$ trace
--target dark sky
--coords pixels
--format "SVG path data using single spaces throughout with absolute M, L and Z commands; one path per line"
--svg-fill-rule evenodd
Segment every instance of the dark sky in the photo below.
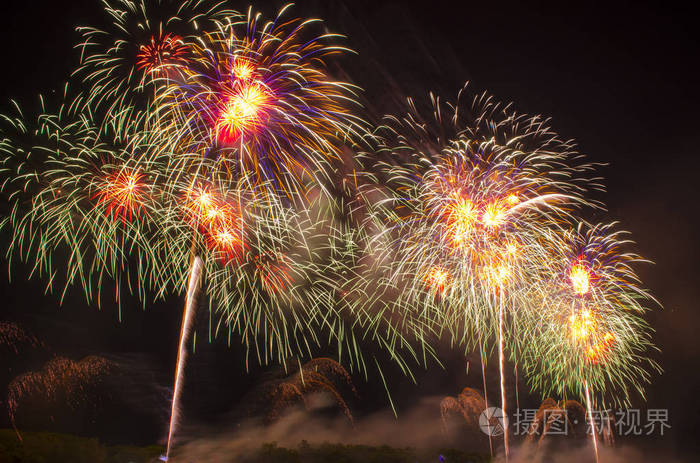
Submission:
M 324 17 L 330 29 L 348 34 L 347 45 L 359 52 L 359 56 L 345 59 L 343 66 L 367 92 L 367 100 L 381 108 L 406 95 L 418 97 L 433 89 L 451 98 L 467 79 L 476 91 L 487 90 L 503 101 L 513 101 L 518 111 L 552 117 L 552 126 L 565 138 L 573 138 L 590 159 L 610 164 L 603 170 L 608 190 L 602 197 L 610 211 L 595 217 L 601 221 L 620 220 L 622 228 L 631 231 L 639 252 L 656 263 L 639 269 L 644 282 L 665 307 L 649 317 L 662 353 L 658 357 L 665 371 L 649 388 L 649 407 L 670 409 L 672 429 L 670 445 L 688 450 L 699 448 L 694 436 L 700 414 L 696 394 L 700 389 L 700 343 L 698 339 L 700 287 L 697 186 L 700 163 L 698 156 L 698 39 L 696 18 L 682 2 L 561 2 L 550 4 L 535 2 L 434 1 L 417 3 L 379 0 L 327 1 L 299 0 L 298 13 Z M 125 308 L 126 323 L 118 324 L 114 311 L 81 306 L 78 298 L 59 310 L 55 296 L 41 297 L 41 284 L 20 282 L 10 285 L 3 280 L 6 311 L 48 335 L 56 349 L 78 356 L 90 351 L 142 352 L 156 364 L 173 362 L 180 304 L 177 298 L 142 312 L 136 307 Z M 82 0 L 73 2 L 13 2 L 4 6 L 2 82 L 0 100 L 32 101 L 37 93 L 59 86 L 76 64 L 74 25 L 98 22 L 101 13 L 97 2 Z M 224 372 L 240 367 L 238 349 L 218 345 L 199 369 L 214 378 L 205 387 L 214 392 L 223 383 L 244 390 L 251 378 L 234 381 Z M 461 387 L 459 374 L 434 374 L 424 385 L 400 387 L 399 401 L 409 402 L 412 393 L 455 393 Z M 382 402 L 381 387 L 377 380 L 365 389 L 379 391 L 374 403 Z M 233 2 L 233 7 L 245 8 L 248 4 Z M 212 403 L 205 403 L 203 410 L 217 407 Z M 169 375 L 168 365 L 162 367 L 164 377 Z

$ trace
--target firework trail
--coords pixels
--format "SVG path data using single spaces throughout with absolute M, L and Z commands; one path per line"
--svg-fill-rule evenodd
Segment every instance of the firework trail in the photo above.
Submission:
M 484 395 L 484 410 L 487 410 L 489 408 L 488 401 L 488 397 L 486 383 L 485 366 L 485 362 L 483 350 L 481 340 L 479 343 L 479 355 L 481 366 L 482 381 L 483 385 Z M 489 448 L 490 454 L 493 458 L 493 445 L 491 433 L 488 433 L 489 443 Z
M 501 402 L 501 409 L 504 416 L 507 417 L 506 394 L 504 369 L 505 357 L 503 341 L 503 298 L 502 300 L 503 287 L 499 286 L 499 312 L 498 345 L 499 370 L 500 378 Z M 509 462 L 509 438 L 508 426 L 506 425 L 503 430 L 505 455 L 506 462 Z
M 167 459 L 171 449 L 172 440 L 178 420 L 180 398 L 184 376 L 184 369 L 186 361 L 186 342 L 192 329 L 196 307 L 196 300 L 202 269 L 202 262 L 199 257 L 195 257 L 191 265 L 190 276 L 186 298 L 186 301 L 181 329 L 177 358 L 174 387 L 172 399 L 170 421 L 166 451 L 166 459 Z
M 594 420 L 593 419 L 592 403 L 591 400 L 587 381 L 584 380 L 585 395 L 586 399 L 587 407 L 588 418 L 591 425 L 591 432 L 595 458 L 596 463 L 598 463 L 599 459 L 598 446 L 596 434 L 597 432 Z

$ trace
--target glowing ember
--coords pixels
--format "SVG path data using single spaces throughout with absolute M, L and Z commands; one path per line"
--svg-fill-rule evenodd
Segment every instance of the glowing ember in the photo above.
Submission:
M 243 238 L 240 211 L 235 205 L 228 203 L 205 187 L 192 187 L 186 196 L 185 207 L 185 214 L 190 223 L 207 237 L 209 247 L 220 254 L 224 260 L 239 260 L 245 247 Z
M 256 256 L 255 260 L 256 270 L 258 274 L 262 288 L 269 294 L 275 294 L 285 291 L 292 283 L 292 278 L 290 274 L 291 270 L 287 257 L 283 254 L 274 254 L 268 254 Z
M 494 264 L 485 266 L 482 271 L 482 277 L 485 282 L 489 286 L 493 288 L 497 288 L 504 284 L 508 280 L 511 275 L 511 272 L 509 268 L 506 264 L 502 263 L 500 264 Z
M 238 261 L 241 257 L 243 253 L 244 247 L 243 239 L 241 231 L 225 225 L 222 225 L 209 233 L 209 246 L 216 252 L 217 252 L 220 258 L 226 261 Z
M 583 349 L 585 353 L 587 361 L 593 365 L 597 364 L 603 360 L 615 343 L 615 337 L 610 331 L 606 332 L 601 336 L 598 330 L 599 325 L 595 315 L 590 310 L 586 309 L 577 314 L 571 315 L 569 319 L 570 337 L 575 344 Z
M 602 361 L 609 352 L 613 345 L 615 340 L 614 335 L 608 331 L 603 337 L 602 342 L 597 342 L 589 347 L 587 351 L 587 359 L 591 364 L 595 365 Z
M 589 310 L 584 310 L 579 314 L 571 315 L 569 319 L 571 336 L 573 340 L 578 342 L 585 341 L 592 336 L 597 326 L 597 323 Z
M 520 201 L 519 197 L 516 194 L 512 193 L 506 197 L 506 201 L 508 205 L 513 206 L 514 206 L 521 202 Z
M 185 206 L 189 220 L 196 226 L 206 228 L 219 213 L 218 205 L 215 201 L 213 195 L 206 188 L 192 188 L 187 194 Z

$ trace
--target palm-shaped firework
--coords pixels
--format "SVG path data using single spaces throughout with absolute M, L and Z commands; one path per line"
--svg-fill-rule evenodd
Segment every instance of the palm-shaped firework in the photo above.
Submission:
M 643 393 L 642 385 L 649 380 L 649 372 L 658 367 L 645 356 L 652 346 L 650 329 L 641 317 L 654 300 L 641 286 L 633 268 L 642 258 L 626 250 L 631 244 L 613 224 L 592 226 L 582 223 L 574 229 L 548 234 L 544 238 L 550 254 L 539 274 L 545 285 L 531 288 L 527 298 L 537 302 L 532 314 L 525 317 L 536 320 L 535 324 L 524 328 L 522 338 L 523 362 L 536 387 L 546 394 L 555 393 L 564 397 L 585 395 L 586 384 L 600 395 L 601 400 L 608 403 L 628 404 L 632 392 Z
M 261 361 L 306 354 L 320 342 L 317 333 L 326 328 L 333 337 L 351 336 L 352 330 L 334 329 L 333 289 L 317 277 L 326 265 L 324 248 L 334 247 L 317 239 L 319 220 L 312 220 L 308 194 L 325 189 L 318 179 L 338 150 L 341 139 L 351 132 L 356 120 L 347 107 L 353 96 L 349 85 L 331 80 L 323 66 L 323 57 L 341 50 L 321 43 L 332 35 L 312 36 L 313 21 L 285 20 L 281 15 L 268 23 L 250 11 L 246 18 L 210 8 L 206 22 L 197 17 L 159 22 L 157 34 L 139 48 L 139 62 L 129 64 L 131 42 L 122 38 L 105 38 L 102 51 L 92 39 L 104 34 L 85 28 L 89 50 L 80 70 L 92 86 L 73 100 L 61 104 L 60 111 L 42 113 L 31 147 L 18 149 L 11 138 L 5 139 L 3 170 L 9 179 L 4 188 L 13 210 L 6 222 L 12 229 L 11 251 L 36 264 L 37 272 L 54 281 L 57 272 L 65 272 L 66 287 L 80 283 L 88 300 L 99 298 L 105 278 L 115 279 L 118 291 L 136 286 L 141 297 L 188 291 L 186 309 L 192 309 L 197 287 L 204 285 L 211 306 L 227 329 L 239 331 Z M 105 4 L 119 31 L 129 34 L 134 23 L 155 33 L 155 23 L 144 22 L 145 6 L 124 2 L 118 11 Z M 177 38 L 177 53 L 162 48 L 176 45 L 168 25 L 197 24 L 212 24 L 211 30 Z M 204 3 L 186 3 L 180 11 L 194 14 Z M 27 132 L 20 120 L 10 120 L 11 129 Z M 181 357 L 188 328 L 185 324 L 181 341 Z M 63 252 L 68 257 L 57 263 L 55 258 Z M 189 310 L 182 320 L 192 320 Z
M 546 390 L 552 387 L 563 393 L 569 381 L 584 386 L 560 343 L 550 343 L 543 327 L 566 314 L 549 272 L 571 260 L 552 252 L 566 247 L 553 242 L 552 237 L 567 236 L 579 208 L 598 205 L 585 199 L 585 190 L 601 188 L 587 173 L 594 167 L 585 163 L 569 142 L 561 141 L 541 118 L 521 115 L 483 95 L 477 95 L 469 102 L 446 103 L 433 96 L 430 110 L 424 112 L 411 100 L 407 115 L 389 117 L 376 134 L 385 163 L 380 172 L 385 189 L 385 198 L 377 202 L 366 229 L 379 230 L 367 235 L 368 246 L 376 248 L 379 279 L 393 296 L 385 302 L 412 314 L 408 317 L 415 329 L 451 334 L 451 338 L 471 349 L 478 346 L 483 356 L 491 336 L 496 340 L 501 378 L 501 406 L 505 409 L 504 363 L 506 354 L 517 362 L 517 350 L 528 350 L 523 362 L 533 381 Z M 631 296 L 616 304 L 605 303 L 626 327 L 625 336 L 639 335 L 634 356 L 625 364 L 629 371 L 612 381 L 597 381 L 595 385 L 600 391 L 612 386 L 624 390 L 646 377 L 639 353 L 648 345 L 643 322 L 624 315 L 638 303 Z M 611 246 L 609 259 L 627 259 L 615 246 Z M 560 350 L 556 356 L 547 349 L 553 346 Z M 641 299 L 646 293 L 629 289 Z M 584 391 L 582 386 L 574 391 L 582 398 Z M 537 346 L 548 354 L 532 353 Z M 504 441 L 508 453 L 507 430 Z
M 165 35 L 181 33 L 178 28 L 211 25 L 213 29 L 182 37 L 181 45 L 187 49 L 174 60 L 145 68 L 129 62 L 133 41 L 85 27 L 87 53 L 81 68 L 93 84 L 82 97 L 95 104 L 83 113 L 70 100 L 55 113 L 42 112 L 30 148 L 16 148 L 14 139 L 6 139 L 4 170 L 9 179 L 4 188 L 13 210 L 8 221 L 14 233 L 10 248 L 26 260 L 36 261 L 37 271 L 53 280 L 57 270 L 65 271 L 67 285 L 81 283 L 89 301 L 98 296 L 104 278 L 117 279 L 117 288 L 137 288 L 142 299 L 148 293 L 158 296 L 185 291 L 192 256 L 203 256 L 206 277 L 215 283 L 205 285 L 213 309 L 221 311 L 225 326 L 238 329 L 252 342 L 260 332 L 265 338 L 265 357 L 287 358 L 293 344 L 308 353 L 310 342 L 297 340 L 299 325 L 292 336 L 272 321 L 293 318 L 298 325 L 325 324 L 329 315 L 319 316 L 322 306 L 332 312 L 327 285 L 316 284 L 314 275 L 323 273 L 329 242 L 317 239 L 322 207 L 313 212 L 312 196 L 325 190 L 316 180 L 356 122 L 346 105 L 352 98 L 351 86 L 331 79 L 323 68 L 323 56 L 341 51 L 340 47 L 320 44 L 332 34 L 309 38 L 313 22 L 278 17 L 267 23 L 251 11 L 246 17 L 197 2 L 186 3 L 175 18 L 145 21 L 149 6 L 124 1 L 119 10 L 105 4 L 115 21 L 114 27 L 126 34 L 148 26 Z M 154 89 L 154 97 L 138 107 L 145 82 Z M 305 317 L 282 308 L 297 306 L 307 309 Z M 56 266 L 54 253 L 66 252 L 69 258 Z M 139 117 L 124 117 L 124 113 L 139 107 Z M 18 120 L 10 128 L 25 130 Z M 256 315 L 241 319 L 243 311 Z
M 81 285 L 88 301 L 98 298 L 105 278 L 117 279 L 118 288 L 121 278 L 129 279 L 127 256 L 136 257 L 138 272 L 134 283 L 140 291 L 152 280 L 140 277 L 152 272 L 152 260 L 142 252 L 148 247 L 142 242 L 148 235 L 142 231 L 144 217 L 149 206 L 144 200 L 147 194 L 140 180 L 149 167 L 135 164 L 137 157 L 131 154 L 142 150 L 144 134 L 137 132 L 123 138 L 98 129 L 88 117 L 65 113 L 62 108 L 56 113 L 42 112 L 37 118 L 31 141 L 22 143 L 16 132 L 30 130 L 17 121 L 5 134 L 3 171 L 7 178 L 3 189 L 7 197 L 11 212 L 5 221 L 14 230 L 9 249 L 32 264 L 36 274 L 49 277 L 49 286 L 53 285 L 57 273 L 63 273 L 66 288 L 73 283 Z
M 624 233 L 613 229 L 615 224 L 591 226 L 580 222 L 575 229 L 543 234 L 542 240 L 548 253 L 532 276 L 542 282 L 542 286 L 534 285 L 526 292 L 526 300 L 533 302 L 519 329 L 524 368 L 536 388 L 547 394 L 555 392 L 564 397 L 583 397 L 586 401 L 589 421 L 594 424 L 592 411 L 595 403 L 629 404 L 631 392 L 639 392 L 643 397 L 643 386 L 648 383 L 651 371 L 660 371 L 658 365 L 647 356 L 654 347 L 651 341 L 651 330 L 642 317 L 648 303 L 655 302 L 648 292 L 640 287 L 633 265 L 644 260 L 639 256 L 625 250 L 631 243 L 623 238 Z M 592 436 L 597 461 L 599 455 L 595 430 Z
M 589 388 L 623 401 L 648 378 L 650 334 L 640 315 L 648 293 L 640 289 L 631 266 L 638 258 L 623 252 L 618 236 L 605 227 L 574 231 L 579 209 L 599 206 L 584 195 L 600 187 L 589 164 L 541 118 L 521 115 L 484 94 L 471 96 L 464 88 L 454 104 L 433 96 L 426 109 L 410 100 L 407 114 L 386 117 L 382 126 L 367 134 L 352 84 L 334 79 L 326 60 L 348 50 L 337 44 L 337 36 L 317 29 L 317 21 L 290 18 L 287 6 L 269 22 L 251 9 L 243 15 L 214 0 L 158 1 L 103 0 L 109 28 L 82 27 L 81 63 L 58 102 L 43 103 L 36 118 L 17 112 L 4 117 L 0 141 L 2 192 L 9 208 L 1 225 L 10 231 L 9 254 L 31 263 L 34 273 L 64 291 L 73 284 L 81 287 L 88 301 L 95 301 L 121 291 L 135 292 L 141 300 L 186 293 L 168 450 L 173 432 L 187 341 L 199 288 L 217 322 L 213 333 L 238 333 L 259 362 L 284 361 L 291 356 L 311 356 L 316 346 L 331 345 L 355 367 L 367 371 L 361 339 L 377 342 L 410 375 L 407 359 L 423 360 L 434 354 L 430 343 L 440 336 L 482 355 L 482 365 L 495 344 L 501 373 L 501 405 L 505 408 L 504 362 L 507 356 L 522 363 L 534 386 L 544 391 L 589 396 Z

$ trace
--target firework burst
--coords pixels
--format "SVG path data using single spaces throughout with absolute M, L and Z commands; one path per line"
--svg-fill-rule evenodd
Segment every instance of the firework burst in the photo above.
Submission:
M 102 0 L 103 9 L 109 23 L 107 28 L 88 26 L 77 27 L 83 41 L 77 46 L 81 52 L 81 64 L 72 77 L 83 80 L 89 90 L 75 98 L 76 107 L 104 114 L 103 122 L 119 127 L 123 122 L 143 117 L 156 97 L 157 90 L 161 83 L 178 77 L 177 69 L 189 61 L 191 45 L 202 31 L 214 27 L 214 22 L 237 16 L 236 12 L 225 7 L 225 2 L 214 0 L 186 0 L 182 1 L 166 0 Z
M 522 329 L 523 364 L 534 386 L 545 394 L 556 393 L 563 397 L 585 397 L 586 382 L 603 402 L 618 404 L 629 403 L 631 392 L 643 393 L 643 385 L 650 379 L 650 372 L 659 368 L 645 356 L 651 348 L 651 330 L 642 318 L 653 298 L 641 287 L 633 267 L 645 260 L 625 250 L 631 245 L 622 232 L 615 231 L 614 224 L 590 226 L 581 223 L 575 230 L 545 235 L 551 254 L 541 263 L 546 266 L 539 275 L 543 284 L 533 287 L 527 297 L 537 302 L 526 319 L 530 319 Z
M 623 250 L 627 244 L 611 226 L 572 227 L 580 208 L 600 205 L 585 198 L 589 191 L 602 188 L 571 142 L 562 141 L 543 118 L 521 115 L 484 94 L 470 95 L 465 87 L 453 104 L 432 95 L 428 106 L 409 100 L 407 114 L 386 117 L 383 125 L 366 135 L 353 84 L 333 78 L 331 58 L 349 52 L 313 20 L 289 18 L 287 5 L 269 22 L 251 9 L 243 16 L 212 0 L 158 1 L 102 0 L 112 24 L 105 30 L 83 26 L 82 59 L 74 77 L 85 84 L 83 92 L 64 91 L 61 103 L 31 119 L 20 113 L 3 117 L 0 144 L 0 190 L 8 210 L 0 226 L 10 231 L 9 254 L 31 263 L 33 274 L 48 279 L 48 287 L 80 285 L 88 301 L 100 300 L 106 280 L 114 281 L 118 303 L 123 291 L 136 292 L 141 301 L 170 294 L 187 294 L 175 388 L 178 397 L 185 350 L 198 296 L 205 299 L 214 320 L 210 335 L 238 333 L 252 356 L 262 363 L 312 356 L 317 346 L 336 345 L 339 359 L 349 355 L 351 367 L 367 372 L 361 340 L 375 341 L 409 376 L 408 358 L 426 364 L 434 342 L 444 338 L 466 350 L 479 348 L 483 363 L 497 344 L 501 381 L 501 406 L 505 409 L 504 361 L 521 351 L 523 367 L 537 390 L 589 398 L 589 387 L 604 400 L 626 402 L 633 390 L 641 391 L 655 365 L 646 356 L 652 337 L 642 318 L 650 299 L 631 267 L 642 259 Z M 319 362 L 301 371 L 309 382 L 280 384 L 280 396 L 299 399 L 311 389 L 333 391 Z M 29 375 L 15 385 L 16 395 L 42 378 Z M 169 436 L 175 432 L 177 400 L 173 401 Z M 64 361 L 63 370 L 76 369 Z
M 590 168 L 585 164 L 569 166 L 578 157 L 569 143 L 562 142 L 539 118 L 519 115 L 480 94 L 469 104 L 449 104 L 433 98 L 432 119 L 419 112 L 414 103 L 409 101 L 411 110 L 405 117 L 387 117 L 387 125 L 378 132 L 381 142 L 379 154 L 385 158 L 383 183 L 390 185 L 390 193 L 375 210 L 373 220 L 389 226 L 372 238 L 386 257 L 378 260 L 385 268 L 386 280 L 401 290 L 396 303 L 411 308 L 429 324 L 456 331 L 454 335 L 462 341 L 484 339 L 496 330 L 494 319 L 498 297 L 515 298 L 532 261 L 539 261 L 541 252 L 538 236 L 550 228 L 559 229 L 577 208 L 586 203 L 581 196 L 583 189 L 577 176 Z
M 360 120 L 350 112 L 354 105 L 355 90 L 349 83 L 333 80 L 323 60 L 348 50 L 328 42 L 337 35 L 327 33 L 315 35 L 312 30 L 317 21 L 287 18 L 286 6 L 272 21 L 266 22 L 251 10 L 244 19 L 229 18 L 192 45 L 190 63 L 179 68 L 183 80 L 167 85 L 158 101 L 157 125 L 170 132 L 170 139 L 178 151 L 205 153 L 206 157 L 221 158 L 221 167 L 243 178 L 248 177 L 287 195 L 301 192 L 302 181 L 315 180 L 328 173 L 328 162 L 337 157 L 342 139 L 352 133 Z M 174 172 L 191 168 L 180 159 L 174 159 Z
M 3 150 L 2 171 L 6 179 L 3 186 L 10 210 L 2 225 L 13 230 L 8 252 L 32 263 L 32 272 L 38 276 L 47 276 L 51 288 L 59 275 L 66 280 L 62 294 L 70 286 L 77 284 L 82 287 L 88 301 L 99 300 L 104 280 L 116 280 L 116 300 L 120 302 L 120 291 L 137 288 L 140 297 L 145 297 L 145 290 L 154 279 L 155 268 L 147 231 L 155 223 L 151 220 L 158 215 L 154 186 L 158 175 L 155 163 L 143 159 L 143 153 L 149 150 L 147 138 L 142 131 L 123 137 L 107 130 L 100 131 L 89 118 L 74 116 L 62 108 L 55 114 L 42 111 L 35 121 L 20 120 L 6 129 L 7 137 L 12 136 L 12 132 L 25 131 L 32 133 L 34 143 L 24 144 L 21 138 L 7 138 Z

